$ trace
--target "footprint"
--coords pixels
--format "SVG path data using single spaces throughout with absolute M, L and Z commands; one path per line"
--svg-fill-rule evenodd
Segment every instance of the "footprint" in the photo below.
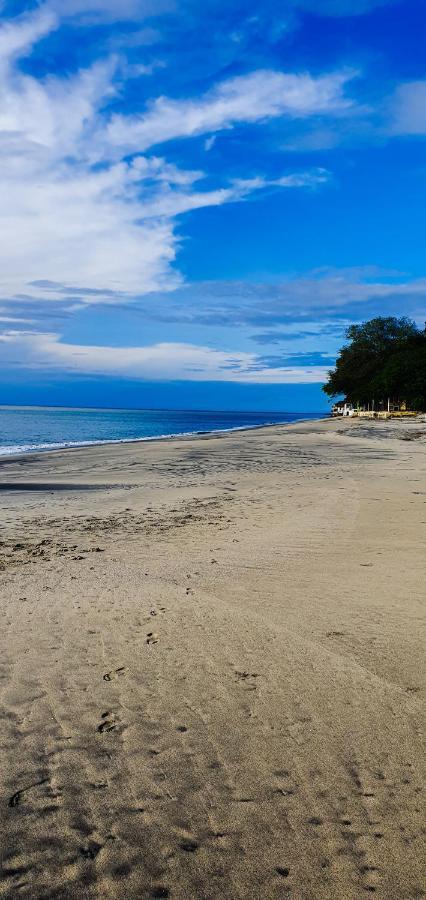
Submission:
M 244 671 L 237 671 L 236 669 L 235 674 L 236 678 L 236 682 L 242 684 L 246 691 L 255 691 L 257 688 L 255 681 L 259 676 L 258 673 L 251 673 Z
M 147 633 L 147 638 L 146 642 L 148 645 L 155 644 L 157 643 L 159 639 L 157 634 L 154 632 L 151 632 Z
M 95 841 L 89 841 L 87 845 L 80 848 L 80 852 L 82 856 L 86 859 L 94 860 L 102 848 L 103 845 Z
M 36 787 L 46 784 L 49 780 L 48 777 L 26 787 L 18 790 L 10 797 L 8 802 L 8 806 L 13 808 L 19 805 L 21 802 L 23 795 L 31 790 Z
M 106 673 L 103 676 L 103 680 L 107 682 L 109 682 L 120 676 L 124 674 L 125 670 L 125 667 L 120 667 L 116 669 Z
M 101 735 L 105 732 L 110 732 L 114 730 L 119 726 L 114 713 L 107 711 L 101 715 L 102 722 L 98 725 L 97 730 Z
M 288 784 L 283 785 L 281 784 L 275 787 L 273 793 L 278 796 L 287 797 L 293 796 L 296 792 L 297 788 L 297 785 L 286 783 Z M 289 779 L 291 777 L 289 770 L 276 770 L 274 774 L 280 781 Z
M 193 839 L 188 838 L 182 840 L 179 845 L 181 849 L 188 853 L 192 853 L 196 852 L 199 847 L 199 845 L 197 841 Z

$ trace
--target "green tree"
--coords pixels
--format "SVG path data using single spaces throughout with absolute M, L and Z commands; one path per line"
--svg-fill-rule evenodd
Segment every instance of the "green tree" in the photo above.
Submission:
M 386 362 L 377 389 L 382 388 L 382 396 L 388 396 L 401 400 L 405 400 L 409 409 L 426 410 L 426 331 L 407 340 L 405 344 L 393 353 Z
M 404 400 L 413 408 L 426 409 L 426 331 L 420 331 L 414 322 L 405 317 L 378 317 L 365 323 L 350 326 L 345 334 L 349 342 L 341 349 L 334 370 L 330 371 L 328 380 L 324 387 L 325 393 L 332 397 L 342 394 L 352 403 L 365 404 L 374 400 L 377 405 L 389 397 L 395 400 Z

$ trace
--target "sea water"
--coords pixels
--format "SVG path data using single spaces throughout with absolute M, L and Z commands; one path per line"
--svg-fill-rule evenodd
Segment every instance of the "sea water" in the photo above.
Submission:
M 267 424 L 289 423 L 305 419 L 322 417 L 323 413 L 307 412 L 298 413 L 184 410 L 88 409 L 25 407 L 0 407 L 0 456 L 37 451 L 43 451 L 111 442 L 142 440 L 255 427 Z

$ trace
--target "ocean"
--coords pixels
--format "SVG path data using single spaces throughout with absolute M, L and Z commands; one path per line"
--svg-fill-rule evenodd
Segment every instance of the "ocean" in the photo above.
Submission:
M 0 407 L 0 456 L 15 454 L 132 440 L 144 440 L 181 435 L 197 434 L 215 431 L 228 431 L 278 423 L 289 423 L 304 419 L 322 417 L 322 413 L 247 412 L 188 410 L 160 410 L 86 409 L 24 407 Z

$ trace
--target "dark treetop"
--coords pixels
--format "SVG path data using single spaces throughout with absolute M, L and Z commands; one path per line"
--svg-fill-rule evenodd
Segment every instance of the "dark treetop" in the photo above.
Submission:
M 364 405 L 374 399 L 378 402 L 384 401 L 388 398 L 406 402 L 408 408 L 421 411 L 426 409 L 426 328 L 420 331 L 414 322 L 405 317 L 379 317 L 358 325 L 351 325 L 346 332 L 348 343 L 340 350 L 335 369 L 329 372 L 328 380 L 324 387 L 325 393 L 331 397 L 344 394 L 351 403 Z

